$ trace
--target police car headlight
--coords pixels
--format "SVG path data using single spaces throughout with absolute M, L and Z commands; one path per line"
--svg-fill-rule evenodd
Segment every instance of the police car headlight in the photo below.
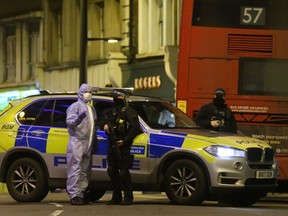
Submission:
M 204 148 L 205 151 L 212 155 L 216 157 L 245 157 L 245 152 L 246 151 L 235 148 L 213 145 L 215 146 L 211 146 Z

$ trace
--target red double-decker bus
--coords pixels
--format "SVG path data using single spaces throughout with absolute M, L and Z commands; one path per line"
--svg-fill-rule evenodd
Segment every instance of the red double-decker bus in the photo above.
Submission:
M 178 63 L 177 94 L 177 106 L 192 117 L 196 116 L 201 105 L 211 102 L 216 88 L 221 87 L 226 90 L 226 102 L 232 110 L 238 123 L 238 131 L 243 134 L 265 140 L 275 148 L 280 169 L 279 182 L 279 192 L 285 192 L 288 188 L 288 58 L 288 0 L 183 0 L 182 10 L 181 30 Z

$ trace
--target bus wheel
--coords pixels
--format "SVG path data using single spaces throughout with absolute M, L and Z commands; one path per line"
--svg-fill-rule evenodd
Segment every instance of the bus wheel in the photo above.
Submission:
M 179 160 L 170 165 L 165 174 L 165 189 L 167 196 L 172 202 L 176 204 L 189 205 L 196 205 L 200 204 L 204 201 L 207 196 L 207 182 L 203 172 L 200 168 L 195 162 L 185 159 Z
M 43 167 L 36 161 L 32 159 L 28 158 L 21 158 L 12 163 L 7 172 L 6 183 L 7 181 L 7 188 L 12 198 L 19 202 L 39 202 L 45 198 L 49 191 L 47 180 L 47 176 L 45 175 Z

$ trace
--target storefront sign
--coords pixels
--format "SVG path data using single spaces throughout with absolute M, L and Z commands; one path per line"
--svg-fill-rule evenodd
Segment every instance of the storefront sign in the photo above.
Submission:
M 160 88 L 161 84 L 161 80 L 160 75 L 158 75 L 154 76 L 143 77 L 135 78 L 134 81 L 134 88 L 135 90 L 144 89 L 149 89 Z
M 160 97 L 161 98 L 168 101 L 173 102 L 175 101 L 175 83 L 173 83 L 166 73 L 163 60 L 152 61 L 148 61 L 139 63 L 120 65 L 123 73 L 123 87 L 134 87 L 135 92 L 134 93 L 139 95 Z

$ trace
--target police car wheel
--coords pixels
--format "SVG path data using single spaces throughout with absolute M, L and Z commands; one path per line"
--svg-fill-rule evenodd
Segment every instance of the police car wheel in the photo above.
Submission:
M 36 161 L 30 158 L 21 158 L 12 163 L 8 170 L 6 179 L 7 183 L 7 188 L 12 198 L 19 202 L 37 202 L 43 200 L 49 192 L 47 181 L 47 177 L 45 175 L 43 167 Z
M 191 205 L 196 205 L 200 204 L 204 201 L 207 196 L 207 188 L 206 179 L 204 174 L 198 164 L 192 161 L 187 159 L 182 159 L 184 160 L 179 160 L 170 165 L 165 174 L 165 189 L 167 196 L 172 202 L 176 204 Z
M 85 195 L 85 198 L 89 200 L 88 201 L 92 202 L 96 202 L 97 201 L 101 198 L 102 198 L 106 191 L 107 190 L 97 189 L 92 189 L 88 191 L 87 191 Z
M 237 196 L 235 196 L 235 193 L 225 194 L 220 194 L 218 197 L 218 203 L 221 205 L 225 205 L 237 207 L 246 207 L 250 206 L 254 204 L 258 201 L 261 199 L 259 198 L 266 196 L 267 194 L 266 192 L 256 191 L 238 191 L 237 194 Z

